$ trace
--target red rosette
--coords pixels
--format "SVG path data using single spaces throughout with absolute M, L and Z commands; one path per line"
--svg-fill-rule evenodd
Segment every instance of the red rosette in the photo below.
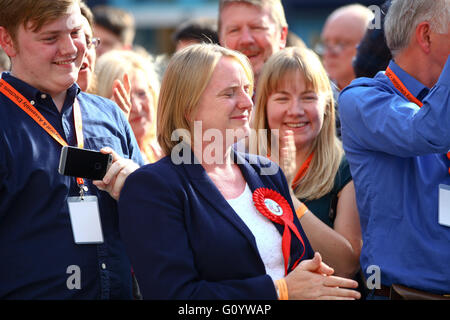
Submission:
M 292 268 L 295 268 L 305 253 L 305 246 L 302 238 L 298 230 L 293 221 L 293 212 L 287 200 L 282 195 L 275 191 L 267 188 L 259 188 L 254 191 L 252 196 L 256 209 L 267 218 L 273 222 L 284 226 L 284 229 L 282 237 L 282 249 L 285 267 L 285 273 L 287 276 L 288 270 L 288 265 L 290 260 L 291 238 L 291 230 L 303 245 L 303 252 L 298 260 L 294 263 Z
M 289 220 L 292 215 L 292 211 L 286 199 L 282 195 L 275 191 L 267 188 L 257 188 L 253 193 L 253 199 L 256 209 L 261 213 L 269 219 L 274 222 L 283 225 L 285 224 L 283 218 L 288 218 Z

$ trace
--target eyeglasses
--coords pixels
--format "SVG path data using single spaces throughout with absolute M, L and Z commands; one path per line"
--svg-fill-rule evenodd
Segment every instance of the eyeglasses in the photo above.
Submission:
M 354 45 L 350 42 L 337 42 L 333 44 L 321 42 L 319 42 L 314 48 L 317 54 L 322 55 L 324 55 L 326 52 L 331 53 L 337 55 L 341 54 L 343 51 L 349 47 L 350 47 Z M 353 46 L 356 48 L 356 45 Z
M 97 38 L 95 37 L 90 39 L 86 38 L 86 40 L 87 48 L 90 49 L 93 47 L 96 48 L 100 45 L 100 38 Z

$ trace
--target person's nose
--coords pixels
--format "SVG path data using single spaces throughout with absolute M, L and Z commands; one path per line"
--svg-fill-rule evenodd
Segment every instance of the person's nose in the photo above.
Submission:
M 252 32 L 248 27 L 244 27 L 241 32 L 240 41 L 241 45 L 244 44 L 251 44 L 255 42 L 255 40 L 253 36 Z
M 142 111 L 143 110 L 141 101 L 133 94 L 131 94 L 131 98 L 132 109 L 133 113 L 140 114 Z
M 299 100 L 301 99 L 296 99 L 292 101 L 287 111 L 288 116 L 299 117 L 304 116 L 305 112 L 302 102 Z
M 253 107 L 253 103 L 252 98 L 246 91 L 242 90 L 242 91 L 239 98 L 238 105 L 239 108 L 242 109 L 250 111 Z
M 86 50 L 86 44 L 82 45 L 81 42 L 79 46 L 75 45 L 75 41 L 70 35 L 68 36 L 62 37 L 60 41 L 59 52 L 60 50 L 61 55 L 72 55 L 77 53 L 80 49 L 81 47 L 82 52 L 81 52 L 83 55 Z

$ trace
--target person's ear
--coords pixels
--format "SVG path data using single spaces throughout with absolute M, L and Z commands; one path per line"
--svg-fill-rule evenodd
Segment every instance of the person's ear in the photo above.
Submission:
M 14 57 L 17 53 L 16 47 L 12 38 L 9 32 L 4 27 L 0 27 L 0 45 L 3 49 L 6 54 L 10 57 Z
M 416 27 L 414 36 L 415 38 L 416 43 L 417 43 L 424 53 L 429 54 L 431 50 L 431 27 L 429 22 L 425 21 L 423 22 L 422 22 Z
M 284 49 L 286 46 L 288 32 L 288 28 L 286 27 L 282 27 L 280 36 L 281 38 L 280 45 L 280 49 Z

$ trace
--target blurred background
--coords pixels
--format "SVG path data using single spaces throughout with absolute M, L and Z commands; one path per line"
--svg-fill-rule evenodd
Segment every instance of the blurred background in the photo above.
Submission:
M 153 54 L 172 54 L 175 48 L 170 36 L 179 24 L 191 18 L 203 17 L 216 19 L 218 15 L 218 0 L 87 0 L 86 3 L 91 7 L 101 4 L 113 5 L 124 9 L 132 13 L 136 21 L 136 33 L 135 44 L 143 47 Z M 296 34 L 305 42 L 308 47 L 312 48 L 319 40 L 321 30 L 328 15 L 335 9 L 341 6 L 354 3 L 359 3 L 366 6 L 382 4 L 385 0 L 282 0 L 290 30 Z

